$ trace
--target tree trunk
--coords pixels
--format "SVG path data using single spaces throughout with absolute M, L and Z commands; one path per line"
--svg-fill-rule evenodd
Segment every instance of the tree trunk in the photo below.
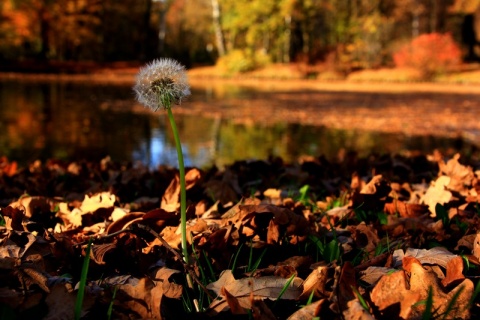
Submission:
M 287 63 L 291 61 L 290 57 L 291 51 L 291 34 L 292 22 L 291 24 L 292 19 L 291 15 L 288 15 L 284 17 L 284 19 L 286 27 L 285 32 L 285 39 L 286 37 L 284 44 L 282 62 Z
M 149 0 L 147 2 L 146 0 L 146 5 L 144 14 L 143 19 L 143 29 L 144 27 L 143 34 L 143 39 L 141 43 L 140 58 L 142 60 L 146 60 L 150 59 L 151 54 L 149 54 L 148 38 L 149 38 L 150 23 L 152 8 L 152 2 Z
M 50 23 L 46 10 L 43 6 L 37 15 L 39 15 L 40 27 L 40 34 L 41 44 L 40 59 L 45 60 L 47 60 L 48 56 L 50 52 L 50 39 L 49 35 Z
M 222 32 L 220 20 L 220 7 L 218 1 L 219 0 L 211 0 L 212 8 L 213 25 L 214 27 L 215 32 L 216 44 L 219 56 L 224 56 L 226 52 L 225 48 L 223 32 Z
M 165 5 L 162 4 L 160 8 L 159 14 L 159 18 L 158 45 L 158 53 L 161 57 L 162 56 L 164 55 L 165 47 L 166 26 L 166 14 L 168 10 L 169 4 L 166 3 Z

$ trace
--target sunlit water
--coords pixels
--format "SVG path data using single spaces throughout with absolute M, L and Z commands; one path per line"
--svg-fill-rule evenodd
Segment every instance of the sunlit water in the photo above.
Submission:
M 166 116 L 163 112 L 152 113 L 137 106 L 130 86 L 93 84 L 69 82 L 39 82 L 12 80 L 2 80 L 0 85 L 0 155 L 24 164 L 37 159 L 45 160 L 51 158 L 70 160 L 81 159 L 98 160 L 108 155 L 115 161 L 141 162 L 153 168 L 161 164 L 176 166 L 177 160 L 173 137 Z M 251 159 L 265 159 L 271 155 L 281 157 L 288 162 L 294 161 L 303 155 L 334 157 L 342 150 L 352 150 L 364 155 L 371 153 L 398 153 L 415 150 L 427 153 L 437 148 L 462 151 L 470 148 L 469 144 L 462 140 L 428 136 L 411 136 L 354 130 L 343 130 L 285 122 L 271 123 L 267 121 L 256 121 L 240 122 L 217 115 L 192 115 L 174 112 L 182 143 L 186 166 L 207 167 L 213 165 L 222 166 L 238 160 Z M 191 103 L 216 99 L 211 88 L 207 90 L 193 87 Z M 252 88 L 247 89 L 239 87 L 234 90 L 221 92 L 223 96 L 234 95 L 248 101 Z

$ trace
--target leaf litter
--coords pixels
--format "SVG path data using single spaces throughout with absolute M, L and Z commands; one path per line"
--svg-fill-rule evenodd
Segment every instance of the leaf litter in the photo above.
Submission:
M 188 207 L 187 235 L 192 264 L 186 266 L 180 253 L 179 182 L 177 169 L 161 166 L 154 171 L 140 165 L 114 163 L 108 157 L 98 163 L 82 161 L 69 163 L 53 160 L 42 163 L 37 161 L 24 169 L 3 156 L 0 176 L 0 203 L 2 222 L 0 229 L 0 313 L 15 318 L 72 319 L 87 242 L 92 239 L 87 285 L 81 314 L 84 319 L 105 318 L 126 319 L 168 319 L 172 318 L 207 319 L 253 318 L 258 319 L 383 319 L 387 318 L 418 319 L 428 315 L 443 319 L 474 318 L 480 315 L 479 302 L 477 298 L 480 264 L 480 181 L 480 163 L 474 158 L 463 159 L 457 154 L 449 158 L 437 151 L 430 155 L 392 156 L 372 155 L 364 160 L 352 154 L 339 163 L 320 158 L 305 157 L 290 165 L 277 158 L 260 161 L 239 161 L 222 169 L 214 167 L 204 170 L 189 168 L 186 174 Z

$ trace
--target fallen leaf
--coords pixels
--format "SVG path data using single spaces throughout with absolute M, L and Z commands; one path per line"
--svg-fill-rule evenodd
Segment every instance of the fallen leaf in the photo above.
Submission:
M 474 239 L 473 246 L 472 254 L 480 261 L 480 233 L 477 233 Z
M 447 310 L 448 304 L 457 293 L 458 291 L 458 296 L 448 315 L 449 317 L 453 318 L 468 319 L 470 312 L 468 307 L 470 299 L 473 293 L 474 286 L 471 280 L 465 279 L 449 292 L 445 292 L 439 285 L 440 281 L 434 272 L 430 272 L 423 268 L 420 262 L 416 259 L 412 257 L 406 257 L 404 260 L 404 268 L 410 275 L 410 290 L 419 294 L 421 300 L 427 299 L 430 288 L 432 288 L 433 296 L 433 309 L 439 314 L 444 314 Z M 417 305 L 415 310 L 418 315 L 422 315 L 425 305 Z
M 328 273 L 329 269 L 327 266 L 319 266 L 314 270 L 310 273 L 303 283 L 303 291 L 298 299 L 301 300 L 306 299 L 310 296 L 312 292 L 314 292 L 314 296 L 318 298 L 325 298 L 330 296 L 331 292 L 326 289 L 326 284 L 329 279 Z
M 257 320 L 277 320 L 277 318 L 272 311 L 266 304 L 263 300 L 257 299 L 253 299 L 252 302 L 252 314 L 254 319 Z
M 435 247 L 431 249 L 423 249 L 407 248 L 405 253 L 400 249 L 394 251 L 393 256 L 393 267 L 398 267 L 402 265 L 402 260 L 406 257 L 411 257 L 415 258 L 423 264 L 435 264 L 446 268 L 448 261 L 457 256 L 446 249 L 442 247 Z
M 244 278 L 237 280 L 234 278 L 231 270 L 224 270 L 218 280 L 207 285 L 207 289 L 214 291 L 218 295 L 226 302 L 222 304 L 217 301 L 211 304 L 210 308 L 214 308 L 218 312 L 225 310 L 228 306 L 228 298 L 231 304 L 235 297 L 235 303 L 238 303 L 242 308 L 251 309 L 251 303 L 250 296 L 252 293 L 255 298 L 276 300 L 280 295 L 280 293 L 284 290 L 281 299 L 289 299 L 293 300 L 299 297 L 302 291 L 301 286 L 303 281 L 299 278 L 295 277 L 286 289 L 284 289 L 289 280 L 288 279 L 272 276 L 261 277 L 257 278 Z M 223 294 L 227 292 L 232 296 L 227 297 Z
M 375 228 L 371 225 L 366 225 L 364 221 L 359 224 L 360 225 L 348 227 L 352 235 L 353 240 L 354 240 L 357 247 L 363 249 L 368 255 L 369 253 L 369 258 L 373 257 L 376 249 L 380 241 Z
M 367 269 L 360 272 L 360 280 L 364 281 L 370 285 L 374 285 L 378 282 L 381 277 L 395 271 L 395 269 L 386 267 L 379 267 L 371 266 L 367 268 Z
M 73 292 L 68 289 L 69 285 L 59 283 L 52 287 L 50 294 L 47 295 L 45 302 L 48 307 L 48 313 L 43 319 L 53 320 L 70 319 L 74 319 L 74 313 L 77 297 L 78 290 Z M 80 314 L 81 317 L 84 317 L 89 311 L 89 310 L 93 305 L 95 301 L 95 297 L 87 290 L 86 290 Z
M 370 313 L 366 311 L 360 303 L 358 299 L 355 299 L 350 301 L 347 304 L 347 308 L 344 312 L 343 310 L 343 315 L 345 320 L 373 320 L 374 318 Z
M 439 174 L 444 174 L 451 178 L 447 186 L 450 190 L 456 191 L 464 195 L 469 192 L 467 186 L 471 186 L 474 175 L 472 168 L 468 166 L 465 166 L 459 163 L 460 154 L 456 153 L 453 158 L 447 161 L 447 164 L 442 160 L 438 162 L 439 166 Z
M 446 287 L 452 284 L 452 283 L 456 284 L 462 281 L 466 278 L 463 274 L 463 261 L 462 257 L 458 256 L 456 256 L 448 261 L 446 268 L 446 275 L 444 279 L 443 278 L 441 282 L 444 287 Z
M 314 318 L 319 316 L 320 312 L 320 310 L 325 301 L 328 301 L 325 299 L 321 299 L 306 306 L 298 310 L 291 315 L 288 319 L 289 320 L 310 320 Z
M 362 194 L 375 194 L 377 190 L 377 186 L 382 180 L 382 175 L 377 175 L 373 177 L 372 178 L 365 186 L 364 185 L 360 192 Z
M 160 208 L 168 212 L 176 212 L 180 204 L 179 200 L 180 196 L 180 181 L 179 176 L 177 173 L 173 179 L 172 179 L 161 200 Z M 195 186 L 201 179 L 201 171 L 195 168 L 192 168 L 185 173 L 185 182 L 186 190 L 188 190 Z
M 117 197 L 109 192 L 101 192 L 103 193 L 98 193 L 91 196 L 86 195 L 79 209 L 81 210 L 82 214 L 93 213 L 99 209 L 104 208 L 113 208 Z
M 279 240 L 280 234 L 279 225 L 275 223 L 274 219 L 270 220 L 267 230 L 267 244 L 277 244 Z
M 382 276 L 371 292 L 370 296 L 372 301 L 378 308 L 381 312 L 386 310 L 388 308 L 397 304 L 401 306 L 398 315 L 399 316 L 404 319 L 408 319 L 412 312 L 412 306 L 420 300 L 422 294 L 407 289 L 407 280 L 403 271 L 396 271 L 396 272 Z M 383 314 L 381 315 L 385 316 L 387 315 Z
M 250 303 L 245 303 L 247 302 L 244 296 L 241 302 L 237 297 L 229 293 L 225 287 L 222 287 L 220 293 L 227 303 L 231 313 L 234 314 L 247 314 L 246 309 L 250 309 L 251 308 L 251 301 L 249 301 Z
M 143 278 L 139 279 L 133 278 L 129 278 L 125 284 L 118 285 L 118 288 L 115 301 L 115 307 L 127 314 L 130 312 L 134 315 L 143 319 L 162 319 L 161 312 L 161 306 L 164 295 L 164 288 L 171 289 L 170 286 L 160 282 L 162 281 L 156 282 L 148 278 Z M 165 275 L 156 273 L 158 277 L 162 277 L 165 282 Z M 176 292 L 174 296 L 179 295 Z
M 402 217 L 418 217 L 429 211 L 428 210 L 428 206 L 420 204 L 410 203 L 405 202 L 398 200 L 385 204 L 384 211 L 389 214 L 393 215 L 398 213 Z
M 447 176 L 440 176 L 436 181 L 432 181 L 430 186 L 420 200 L 420 202 L 427 205 L 431 213 L 431 216 L 434 217 L 436 216 L 435 208 L 437 204 L 444 204 L 448 202 L 452 199 L 452 193 L 446 189 L 450 183 L 451 179 Z

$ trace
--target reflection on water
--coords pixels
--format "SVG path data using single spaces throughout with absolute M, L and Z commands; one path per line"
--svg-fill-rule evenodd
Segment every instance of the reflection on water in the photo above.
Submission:
M 135 104 L 130 86 L 114 86 L 57 82 L 25 82 L 13 81 L 0 81 L 0 154 L 25 164 L 36 159 L 82 159 L 97 160 L 108 155 L 117 161 L 140 161 L 152 167 L 162 164 L 176 165 L 176 150 L 166 115 L 162 113 L 132 112 L 131 107 Z M 429 152 L 436 148 L 468 148 L 467 144 L 455 140 L 430 137 L 408 137 L 396 134 L 386 134 L 281 123 L 264 125 L 255 123 L 240 124 L 231 119 L 223 119 L 219 116 L 203 117 L 196 115 L 183 115 L 179 113 L 175 115 L 183 146 L 186 166 L 204 167 L 214 164 L 221 166 L 242 159 L 264 159 L 271 155 L 279 156 L 290 162 L 302 155 L 324 155 L 328 158 L 336 157 L 340 149 L 355 150 L 364 156 L 372 152 L 385 153 L 396 153 L 406 150 L 418 150 Z M 195 97 L 191 103 L 199 99 L 213 99 L 209 90 L 193 90 Z M 237 88 L 233 94 L 248 100 L 249 94 Z

